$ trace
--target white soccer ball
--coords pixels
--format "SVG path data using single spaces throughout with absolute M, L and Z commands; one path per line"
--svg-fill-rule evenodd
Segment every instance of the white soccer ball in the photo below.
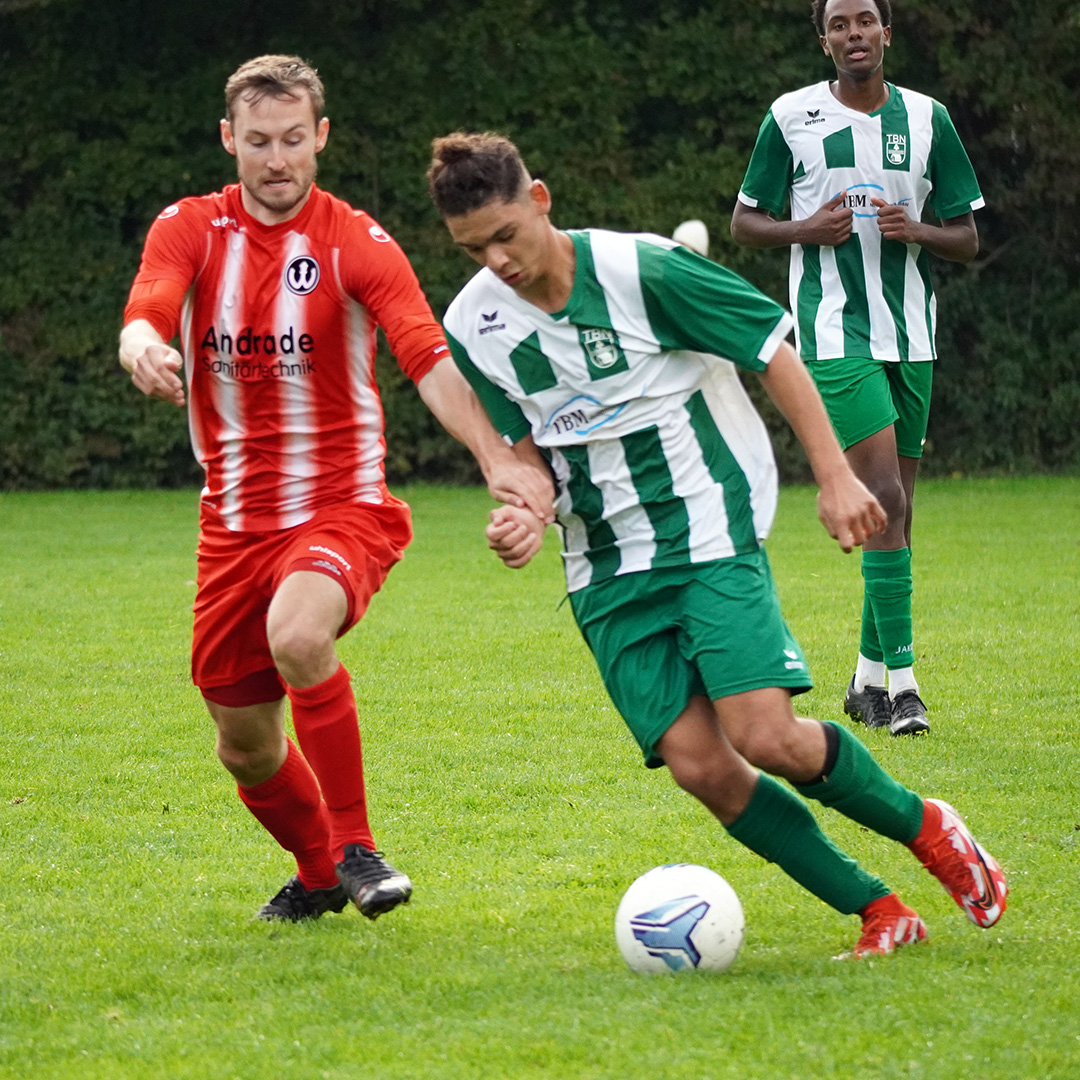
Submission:
M 694 969 L 720 972 L 729 968 L 736 958 L 744 937 L 744 918 L 741 904 L 734 890 L 724 878 L 706 867 L 690 864 L 670 864 L 657 867 L 640 876 L 629 886 L 620 903 L 615 916 L 615 935 L 620 951 L 632 970 L 643 973 L 668 973 Z

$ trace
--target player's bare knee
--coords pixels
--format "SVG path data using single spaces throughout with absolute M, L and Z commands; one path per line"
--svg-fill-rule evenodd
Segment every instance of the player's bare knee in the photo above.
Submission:
M 708 802 L 714 800 L 726 787 L 731 767 L 725 757 L 714 755 L 696 755 L 686 754 L 667 759 L 667 763 L 672 776 L 679 787 L 698 798 Z
M 748 739 L 742 751 L 748 763 L 765 772 L 797 783 L 819 774 L 825 758 L 825 741 L 821 726 L 817 721 L 791 717 L 789 722 L 772 726 L 756 733 Z
M 333 639 L 330 635 L 305 628 L 286 625 L 275 630 L 270 636 L 269 643 L 275 666 L 290 685 L 311 685 L 313 676 L 317 676 L 326 665 L 334 650 Z
M 888 516 L 889 522 L 903 523 L 908 513 L 908 500 L 901 481 L 898 475 L 889 474 L 872 478 L 867 485 L 882 506 Z
M 227 771 L 243 786 L 253 786 L 273 776 L 281 764 L 282 756 L 281 747 L 276 744 L 265 744 L 253 747 L 240 745 L 220 736 L 215 748 L 218 759 Z
M 738 749 L 749 764 L 773 775 L 786 776 L 798 770 L 803 754 L 799 732 L 790 725 L 763 725 L 762 728 L 746 731 Z

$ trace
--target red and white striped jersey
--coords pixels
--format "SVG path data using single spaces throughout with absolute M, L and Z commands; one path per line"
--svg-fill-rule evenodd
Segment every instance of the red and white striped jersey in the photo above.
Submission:
M 232 531 L 266 531 L 299 525 L 324 506 L 351 502 L 382 503 L 392 499 L 384 483 L 384 417 L 374 377 L 375 329 L 381 325 L 402 371 L 418 382 L 447 352 L 444 338 L 404 252 L 370 216 L 314 186 L 302 211 L 291 221 L 268 227 L 244 211 L 238 184 L 217 193 L 183 200 L 163 211 L 151 227 L 125 314 L 125 322 L 147 317 L 167 342 L 179 331 L 185 363 L 190 429 L 194 453 L 207 472 L 202 504 Z M 154 284 L 173 283 L 163 294 Z M 161 295 L 173 297 L 163 310 Z

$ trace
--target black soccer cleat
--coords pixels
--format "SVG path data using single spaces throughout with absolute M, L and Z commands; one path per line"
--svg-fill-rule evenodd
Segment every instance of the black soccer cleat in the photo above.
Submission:
M 861 691 L 854 690 L 854 677 L 846 691 L 843 706 L 844 712 L 853 719 L 872 728 L 879 728 L 889 726 L 892 718 L 892 711 L 887 690 L 883 687 L 868 685 Z
M 412 884 L 409 878 L 386 862 L 381 852 L 369 850 L 358 843 L 345 846 L 343 860 L 336 865 L 337 876 L 345 892 L 364 916 L 373 919 L 401 904 L 408 902 L 412 891 Z
M 257 912 L 255 918 L 266 921 L 275 921 L 279 920 L 296 922 L 318 918 L 327 911 L 341 912 L 348 902 L 348 896 L 340 884 L 324 889 L 306 890 L 298 876 L 293 876 L 272 899 Z
M 915 690 L 907 690 L 897 694 L 892 701 L 889 728 L 893 736 L 925 734 L 930 726 L 926 714 L 926 707 Z

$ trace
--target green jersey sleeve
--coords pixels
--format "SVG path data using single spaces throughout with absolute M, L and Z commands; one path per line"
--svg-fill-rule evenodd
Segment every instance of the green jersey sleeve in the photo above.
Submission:
M 681 247 L 671 249 L 645 241 L 638 241 L 639 271 L 646 312 L 654 333 L 663 348 L 694 351 L 718 355 L 747 370 L 763 371 L 780 343 L 792 327 L 792 320 L 785 310 L 735 273 Z
M 932 141 L 928 171 L 930 180 L 933 186 L 930 201 L 934 212 L 941 221 L 964 215 L 983 205 L 983 198 L 972 165 L 946 108 L 934 100 L 932 116 Z
M 531 426 L 519 407 L 504 391 L 489 380 L 475 365 L 462 345 L 447 331 L 445 336 L 455 363 L 475 392 L 495 428 L 505 437 L 516 443 L 530 433 Z
M 740 198 L 749 205 L 767 210 L 776 215 L 783 213 L 794 177 L 794 165 L 792 152 L 770 108 L 762 122 L 741 189 Z

